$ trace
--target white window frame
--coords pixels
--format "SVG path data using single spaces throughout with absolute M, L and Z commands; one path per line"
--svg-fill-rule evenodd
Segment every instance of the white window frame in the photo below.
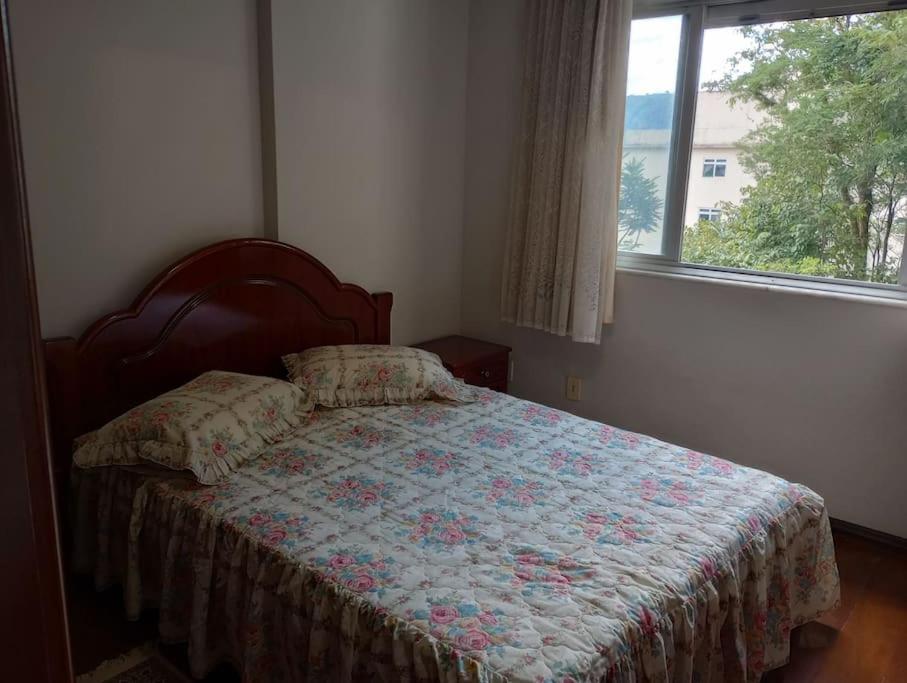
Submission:
M 891 10 L 907 10 L 907 1 L 814 0 L 636 0 L 633 19 L 642 19 L 663 16 L 681 16 L 683 20 L 675 95 L 674 115 L 665 203 L 661 254 L 618 253 L 618 265 L 620 269 L 657 275 L 700 278 L 774 289 L 780 288 L 852 298 L 907 303 L 907 255 L 903 256 L 898 285 L 793 274 L 769 272 L 689 263 L 681 261 L 681 243 L 683 238 L 686 195 L 691 165 L 693 131 L 703 37 L 705 29 L 759 23 Z
M 701 207 L 698 209 L 697 216 L 699 221 L 715 222 L 721 219 L 722 213 L 721 209 L 713 207 Z
M 726 177 L 728 163 L 726 158 L 714 158 L 703 158 L 702 177 L 707 178 L 721 178 Z M 711 175 L 706 173 L 707 168 L 711 170 Z M 721 174 L 718 173 L 719 169 L 723 170 Z

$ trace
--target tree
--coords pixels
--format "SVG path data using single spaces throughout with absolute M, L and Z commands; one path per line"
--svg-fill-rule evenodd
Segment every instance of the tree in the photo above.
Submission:
M 740 205 L 726 205 L 723 226 L 695 226 L 685 235 L 684 257 L 693 260 L 705 250 L 719 250 L 712 256 L 741 267 L 783 270 L 896 283 L 900 258 L 891 253 L 894 242 L 902 243 L 907 200 L 907 12 L 881 13 L 745 27 L 741 29 L 752 45 L 732 58 L 730 75 L 708 87 L 729 91 L 733 100 L 754 101 L 766 115 L 764 121 L 741 141 L 741 163 L 756 182 L 744 190 Z M 716 229 L 723 234 L 716 242 Z
M 624 162 L 621 175 L 621 187 L 618 216 L 619 249 L 632 251 L 638 247 L 643 234 L 654 232 L 658 228 L 662 215 L 663 201 L 658 195 L 657 178 L 648 178 L 645 174 L 643 160 L 632 157 Z

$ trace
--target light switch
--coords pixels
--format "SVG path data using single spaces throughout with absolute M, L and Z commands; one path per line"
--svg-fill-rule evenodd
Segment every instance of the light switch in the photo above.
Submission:
M 580 377 L 568 376 L 566 386 L 566 399 L 577 401 L 581 400 L 582 386 L 582 381 Z

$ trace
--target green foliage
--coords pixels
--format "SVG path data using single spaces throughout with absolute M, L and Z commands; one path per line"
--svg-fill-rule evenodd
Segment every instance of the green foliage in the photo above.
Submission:
M 739 206 L 727 205 L 720 226 L 699 224 L 686 229 L 683 259 L 720 265 L 896 283 L 900 256 L 893 253 L 904 234 L 904 214 L 907 209 L 907 11 L 882 13 L 775 24 L 741 28 L 752 44 L 731 59 L 731 75 L 709 87 L 729 91 L 733 100 L 756 102 L 766 119 L 741 141 L 741 164 L 756 182 L 744 191 Z
M 618 244 L 620 249 L 632 251 L 638 247 L 643 234 L 654 232 L 659 226 L 662 215 L 663 202 L 658 193 L 657 178 L 648 178 L 645 174 L 643 161 L 634 156 L 624 162 L 621 175 L 621 188 L 618 215 L 619 239 Z
M 798 258 L 785 254 L 783 250 L 773 250 L 760 240 L 760 233 L 752 233 L 740 228 L 744 225 L 738 221 L 701 221 L 687 228 L 684 238 L 683 252 L 685 261 L 726 267 L 816 276 L 834 277 L 840 275 L 835 267 L 815 256 L 806 255 Z

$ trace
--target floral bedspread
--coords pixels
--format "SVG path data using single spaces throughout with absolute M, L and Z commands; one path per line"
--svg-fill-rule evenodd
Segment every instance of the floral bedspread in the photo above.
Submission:
M 461 405 L 427 402 L 408 405 L 320 410 L 290 438 L 267 449 L 224 484 L 205 487 L 185 478 L 162 478 L 114 467 L 77 473 L 76 565 L 94 572 L 99 584 L 122 581 L 131 617 L 147 604 L 158 604 L 163 638 L 188 641 L 193 674 L 202 675 L 223 658 L 233 661 L 247 681 L 360 680 L 577 681 L 753 681 L 788 658 L 790 629 L 836 605 L 839 592 L 832 540 L 823 500 L 809 489 L 756 470 L 490 391 L 477 404 Z

